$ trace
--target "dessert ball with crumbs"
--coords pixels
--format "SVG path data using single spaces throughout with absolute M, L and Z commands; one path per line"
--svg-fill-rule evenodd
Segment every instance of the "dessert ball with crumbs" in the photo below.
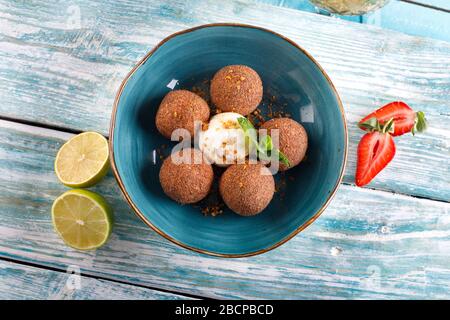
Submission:
M 231 112 L 236 112 L 243 115 L 247 115 L 254 111 L 262 100 L 263 90 L 262 82 L 255 70 L 243 65 L 230 65 L 219 70 L 214 76 L 211 82 L 210 93 L 212 102 L 216 107 L 222 111 Z
M 160 182 L 164 193 L 172 199 L 182 204 L 195 203 L 206 197 L 210 190 L 212 185 L 214 176 L 212 166 L 204 160 L 203 155 L 199 150 L 190 148 L 179 151 L 165 159 L 160 169 L 159 176 Z
M 268 134 L 272 136 L 273 134 L 272 130 L 278 130 L 278 148 L 288 159 L 290 163 L 289 167 L 280 162 L 279 171 L 285 171 L 299 164 L 304 157 L 308 146 L 308 139 L 307 134 L 303 126 L 294 120 L 287 118 L 276 118 L 268 121 L 263 124 L 259 129 L 266 129 Z
M 165 96 L 160 105 L 156 115 L 156 126 L 159 132 L 165 137 L 170 139 L 173 131 L 176 129 L 181 128 L 188 130 L 193 140 L 195 130 L 194 123 L 196 121 L 207 122 L 209 118 L 210 112 L 209 106 L 201 97 L 194 93 L 186 90 L 175 90 L 170 92 Z
M 258 214 L 266 208 L 272 199 L 275 191 L 275 183 L 269 169 L 260 163 L 255 164 L 236 164 L 232 165 L 225 171 L 221 177 L 219 187 L 220 193 L 226 205 L 232 210 L 238 214 L 244 216 L 250 216 Z

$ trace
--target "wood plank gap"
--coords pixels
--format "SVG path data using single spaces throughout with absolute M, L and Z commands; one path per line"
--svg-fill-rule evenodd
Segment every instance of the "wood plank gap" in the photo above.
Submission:
M 83 132 L 82 130 L 78 130 L 70 128 L 67 128 L 55 125 L 48 124 L 40 122 L 33 121 L 4 116 L 5 115 L 0 115 L 0 120 L 8 121 L 9 122 L 13 122 L 25 125 L 42 128 L 57 131 L 73 134 L 78 134 Z
M 394 195 L 399 195 L 420 199 L 427 200 L 445 203 L 449 203 L 450 201 L 450 200 L 448 201 L 431 197 L 428 197 L 417 195 L 388 190 L 385 189 L 372 187 L 368 186 L 365 186 L 361 188 L 368 190 L 384 192 L 393 194 Z M 351 183 L 343 180 L 340 185 L 345 185 L 349 186 L 356 187 L 356 183 Z
M 450 11 L 449 9 L 441 8 L 436 6 L 423 3 L 417 2 L 413 0 L 401 0 L 399 1 L 403 2 L 420 6 L 427 8 L 441 11 L 445 12 L 450 13 Z
M 101 276 L 95 276 L 89 273 L 81 272 L 80 276 L 87 278 L 112 282 L 120 284 L 129 285 L 141 288 L 146 289 L 157 291 L 170 294 L 174 294 L 188 298 L 206 300 L 214 300 L 214 299 L 187 293 L 182 293 L 170 290 L 149 286 L 134 283 Z M 0 260 L 8 262 L 35 268 L 42 269 L 50 271 L 62 273 L 67 273 L 62 269 L 42 264 L 32 263 L 32 262 L 14 259 L 3 256 L 0 252 Z

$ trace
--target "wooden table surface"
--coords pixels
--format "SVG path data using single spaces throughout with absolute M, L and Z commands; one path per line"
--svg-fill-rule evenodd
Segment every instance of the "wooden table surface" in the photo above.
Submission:
M 359 16 L 345 16 L 335 15 L 335 17 L 357 23 L 361 23 L 379 26 L 383 28 L 399 31 L 407 34 L 421 36 L 448 41 L 450 41 L 450 0 L 390 0 L 385 6 L 375 11 Z M 256 1 L 305 11 L 329 15 L 326 11 L 314 6 L 309 0 L 256 0 Z
M 371 26 L 251 1 L 175 0 L 169 1 L 100 1 L 80 0 L 71 5 L 63 1 L 0 1 L 0 298 L 99 299 L 143 298 L 148 299 L 210 298 L 347 299 L 379 298 L 383 299 L 450 298 L 450 43 L 412 36 Z M 173 32 L 209 22 L 241 22 L 269 28 L 292 39 L 311 53 L 329 74 L 343 100 L 350 133 L 349 159 L 344 180 L 333 202 L 316 222 L 286 244 L 275 250 L 256 257 L 228 260 L 193 253 L 168 242 L 144 225 L 127 206 L 111 174 L 93 189 L 106 197 L 115 209 L 116 224 L 110 241 L 96 252 L 79 252 L 66 247 L 53 230 L 49 211 L 53 200 L 67 189 L 58 182 L 53 170 L 53 161 L 58 148 L 75 133 L 93 129 L 107 135 L 114 96 L 122 79 L 134 64 L 159 41 Z M 414 108 L 426 112 L 430 127 L 425 134 L 414 137 L 409 135 L 396 140 L 398 153 L 392 163 L 366 188 L 358 188 L 354 184 L 356 146 L 362 134 L 355 124 L 358 119 L 387 102 L 399 99 L 406 101 Z M 74 278 L 72 271 L 82 275 Z

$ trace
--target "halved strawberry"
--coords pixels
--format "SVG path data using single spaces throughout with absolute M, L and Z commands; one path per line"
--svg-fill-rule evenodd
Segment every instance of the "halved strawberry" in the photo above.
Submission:
M 395 129 L 392 135 L 397 136 L 404 134 L 411 131 L 413 135 L 417 132 L 421 132 L 426 129 L 427 125 L 424 113 L 420 111 L 416 113 L 405 103 L 400 101 L 396 101 L 387 104 L 362 119 L 359 123 L 359 127 L 364 130 L 371 129 L 367 125 L 367 121 L 372 118 L 376 118 L 383 126 L 391 117 L 394 121 Z
M 370 133 L 366 133 L 362 138 L 358 146 L 357 163 L 355 181 L 357 186 L 363 186 L 369 183 L 380 171 L 386 167 L 389 162 L 393 159 L 396 149 L 392 136 L 389 132 L 394 132 L 393 123 L 393 119 L 390 119 L 384 126 L 380 125 L 377 120 L 374 124 L 375 128 Z

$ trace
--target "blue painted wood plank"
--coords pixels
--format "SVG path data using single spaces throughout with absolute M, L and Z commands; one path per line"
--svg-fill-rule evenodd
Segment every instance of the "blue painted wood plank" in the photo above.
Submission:
M 450 10 L 450 1 L 446 0 L 414 0 L 411 2 L 407 2 L 400 0 L 391 0 L 391 2 L 383 8 L 363 16 L 343 16 L 335 15 L 336 17 L 350 21 L 376 25 L 387 29 L 396 30 L 407 34 L 433 38 L 448 41 L 450 41 L 450 13 L 426 7 L 428 5 L 446 10 Z M 257 0 L 257 1 L 279 6 L 310 12 L 326 14 L 326 12 L 315 7 L 307 0 Z
M 304 11 L 316 13 L 318 12 L 317 8 L 313 5 L 311 3 L 309 0 L 255 0 L 258 2 L 269 4 L 271 5 L 283 7 L 295 9 Z
M 246 1 L 161 1 L 105 2 L 102 6 L 102 15 L 99 19 L 96 14 L 99 3 L 87 0 L 77 2 L 80 13 L 80 25 L 74 24 L 71 10 L 61 10 L 61 3 L 43 2 L 37 7 L 29 2 L 0 4 L 0 23 L 5 27 L 0 29 L 0 116 L 26 120 L 78 130 L 95 130 L 104 134 L 108 131 L 111 109 L 116 91 L 122 80 L 133 64 L 165 36 L 190 26 L 227 19 L 266 27 L 289 37 L 309 51 L 327 71 L 341 96 L 349 123 L 350 143 L 349 161 L 345 179 L 346 183 L 352 183 L 356 160 L 356 147 L 362 133 L 356 126 L 356 122 L 371 111 L 392 100 L 404 100 L 415 109 L 425 111 L 430 122 L 430 130 L 419 138 L 405 137 L 398 141 L 398 151 L 393 163 L 368 187 L 443 200 L 450 199 L 448 151 L 450 88 L 450 43 L 408 36 L 398 33 L 318 15 Z M 271 18 L 267 20 L 267 11 L 270 6 Z M 120 24 L 115 23 L 119 17 L 124 21 Z M 123 18 L 121 12 L 128 12 Z
M 48 270 L 0 260 L 0 299 L 3 300 L 170 300 L 189 299 L 188 297 L 144 288 L 126 284 L 86 277 L 80 274 L 77 266 L 70 266 L 67 273 Z
M 298 10 L 326 15 L 331 15 L 327 11 L 322 9 L 315 6 L 308 0 L 255 0 L 258 2 L 264 3 L 276 6 L 284 7 Z M 361 21 L 360 16 L 348 16 L 334 15 L 334 17 L 341 19 L 360 23 Z
M 66 247 L 53 230 L 50 214 L 51 205 L 54 199 L 67 189 L 58 182 L 53 171 L 53 160 L 60 145 L 72 135 L 64 133 L 0 120 L 0 256 L 47 266 L 65 271 L 68 265 L 79 265 L 83 274 L 199 296 L 219 298 L 336 299 L 427 299 L 450 298 L 450 257 L 447 252 L 450 245 L 450 204 L 345 185 L 341 186 L 331 205 L 314 224 L 283 246 L 271 252 L 255 257 L 239 259 L 221 259 L 192 253 L 167 241 L 144 225 L 132 212 L 123 199 L 111 174 L 93 189 L 104 195 L 114 209 L 116 221 L 110 241 L 98 251 L 79 252 Z
M 446 41 L 450 41 L 450 13 L 400 1 L 392 1 L 383 8 L 375 12 L 364 15 L 362 19 L 363 23 L 379 26 L 385 28 L 399 31 L 408 34 L 438 39 Z M 450 1 L 446 1 L 448 5 Z
M 411 2 L 425 5 L 434 6 L 434 7 L 446 10 L 450 10 L 450 1 L 448 0 L 410 0 Z

